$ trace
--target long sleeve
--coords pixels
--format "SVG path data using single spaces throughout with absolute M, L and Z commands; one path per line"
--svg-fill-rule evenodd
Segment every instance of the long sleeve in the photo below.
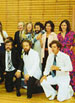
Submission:
M 7 32 L 5 31 L 3 31 L 3 34 L 6 39 L 8 36 Z
M 23 60 L 19 57 L 18 58 L 19 64 L 18 69 L 22 71 L 23 69 L 24 64 Z
M 36 57 L 34 57 L 33 66 L 32 64 L 31 70 L 27 73 L 32 76 L 37 72 L 37 70 L 39 67 L 40 62 L 39 55 L 36 55 Z
M 61 71 L 66 71 L 64 72 L 68 71 L 66 72 L 72 71 L 73 68 L 72 65 L 71 61 L 69 56 L 68 55 L 62 58 L 64 58 L 64 62 L 63 60 L 64 64 L 64 65 L 60 67 Z
M 48 56 L 48 58 L 46 64 L 45 70 L 43 74 L 46 75 L 48 75 L 50 73 L 50 69 L 52 65 L 52 61 L 53 61 L 51 57 L 52 56 Z
M 42 72 L 40 66 L 40 61 L 39 54 L 35 51 L 32 49 L 31 48 L 28 54 L 28 55 L 23 54 L 24 67 L 25 71 L 24 69 L 25 73 L 24 71 L 25 75 L 26 73 L 30 75 L 31 76 L 35 77 L 36 79 L 40 79 Z

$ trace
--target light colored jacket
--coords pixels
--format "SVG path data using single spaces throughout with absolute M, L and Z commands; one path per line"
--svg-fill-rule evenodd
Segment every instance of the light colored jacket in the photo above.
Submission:
M 42 75 L 42 71 L 40 67 L 40 60 L 38 52 L 34 51 L 36 50 L 30 49 L 29 53 L 28 54 L 28 55 L 23 54 L 24 68 L 24 73 L 25 75 L 28 74 L 32 77 L 32 76 L 36 78 L 36 79 L 40 79 L 40 78 Z
M 51 32 L 48 38 L 48 52 L 49 54 L 53 52 L 52 51 L 50 47 L 49 46 L 50 43 L 54 40 L 59 40 L 57 38 L 57 34 L 55 32 Z M 44 53 L 45 49 L 46 37 L 46 31 L 44 35 L 43 33 L 42 40 L 42 42 L 43 46 L 41 50 L 41 62 L 42 64 L 43 60 L 45 54 Z

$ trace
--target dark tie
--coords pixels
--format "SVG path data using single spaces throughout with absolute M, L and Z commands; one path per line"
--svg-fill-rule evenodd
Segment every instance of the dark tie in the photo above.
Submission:
M 24 53 L 26 54 L 24 55 L 28 55 L 29 51 Z
M 7 60 L 8 64 L 8 69 L 9 71 L 12 67 L 11 57 L 9 51 L 8 54 L 8 62 Z
M 56 70 L 55 70 L 51 71 L 52 78 L 53 77 L 57 76 L 56 75 Z M 53 65 L 56 65 L 56 56 L 58 55 L 54 55 L 54 58 Z

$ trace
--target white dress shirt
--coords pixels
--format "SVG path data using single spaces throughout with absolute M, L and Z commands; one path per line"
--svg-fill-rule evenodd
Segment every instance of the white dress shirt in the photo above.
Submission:
M 4 43 L 3 38 L 1 35 L 1 31 L 0 33 L 0 43 Z M 9 35 L 5 32 L 7 31 L 2 31 L 5 38 L 9 37 L 7 36 Z
M 9 71 L 8 64 L 8 52 L 6 50 L 5 57 L 5 71 L 9 72 L 10 71 L 14 71 L 15 69 L 12 64 L 12 67 Z M 10 59 L 11 57 L 11 51 L 9 52 L 10 54 Z M 12 60 L 11 61 L 12 63 Z
M 56 67 L 57 65 L 60 69 L 60 71 L 56 71 L 56 76 L 61 76 L 59 77 L 64 76 L 68 76 L 70 71 L 72 71 L 73 68 L 72 65 L 70 58 L 67 54 L 64 53 L 59 51 L 56 57 Z M 54 58 L 54 54 L 52 52 L 48 57 L 45 70 L 44 73 L 44 75 L 48 75 L 50 72 L 51 71 L 50 68 L 53 64 Z
M 36 79 L 40 79 L 40 78 L 42 74 L 42 72 L 40 66 L 40 60 L 38 52 L 37 52 L 32 49 L 31 48 L 28 54 L 29 55 L 25 55 L 25 53 L 23 53 L 24 69 L 24 74 L 29 74 L 32 78 L 32 76 L 36 78 Z

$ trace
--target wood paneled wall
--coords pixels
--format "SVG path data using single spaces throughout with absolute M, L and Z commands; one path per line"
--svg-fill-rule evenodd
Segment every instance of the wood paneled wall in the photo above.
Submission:
M 71 26 L 74 27 L 74 23 L 72 26 L 72 23 L 74 19 L 74 18 L 72 19 L 74 13 L 73 10 L 74 10 L 73 7 L 75 7 L 75 0 L 0 0 L 0 20 L 3 24 L 3 29 L 7 31 L 8 35 L 13 37 L 15 32 L 17 29 L 17 25 L 19 21 L 24 21 L 26 24 L 26 22 L 30 22 L 30 21 L 34 23 L 38 21 L 41 21 L 43 23 L 48 20 L 52 20 L 55 24 L 55 32 L 57 33 L 59 32 L 58 29 L 60 23 L 63 19 L 67 19 L 71 22 Z

